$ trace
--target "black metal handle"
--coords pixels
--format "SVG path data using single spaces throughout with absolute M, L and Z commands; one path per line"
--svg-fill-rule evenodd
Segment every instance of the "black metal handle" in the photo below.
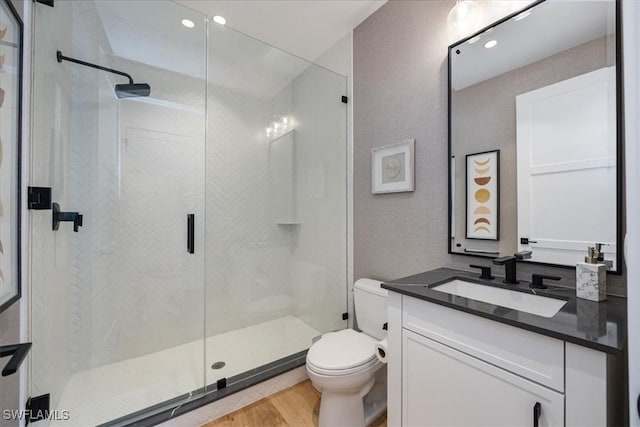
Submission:
M 59 222 L 72 222 L 73 226 L 74 232 L 79 232 L 79 227 L 83 225 L 83 215 L 76 212 L 61 212 L 59 204 L 54 202 L 52 205 L 52 229 L 56 231 L 59 229 Z
M 537 401 L 533 407 L 533 427 L 538 427 L 539 425 L 539 419 L 541 415 L 541 404 Z
M 189 254 L 194 254 L 195 250 L 195 214 L 187 214 L 187 250 Z
M 543 282 L 544 279 L 553 280 L 558 281 L 556 280 L 561 280 L 561 277 L 557 276 L 546 275 L 538 274 L 533 274 L 532 277 L 532 281 L 530 285 L 529 284 L 530 288 L 541 289 L 547 289 L 547 287 Z
M 78 228 L 83 225 L 83 215 L 81 214 L 76 214 L 75 219 L 73 222 L 74 232 L 78 232 Z
M 491 273 L 491 268 L 490 266 L 470 265 L 469 266 L 469 267 L 479 269 L 481 270 L 481 273 L 480 278 L 482 279 L 491 280 L 495 278 Z
M 4 357 L 12 355 L 11 359 L 9 361 L 2 371 L 2 376 L 7 376 L 16 373 L 26 356 L 30 349 L 32 345 L 31 343 L 22 343 L 24 344 L 19 344 L 4 346 L 0 347 L 0 357 Z

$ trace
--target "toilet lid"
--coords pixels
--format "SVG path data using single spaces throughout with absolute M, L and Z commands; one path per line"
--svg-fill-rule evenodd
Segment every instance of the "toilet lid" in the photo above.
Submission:
M 375 352 L 376 340 L 363 333 L 357 332 L 351 329 L 347 329 L 336 332 L 327 333 L 309 349 L 307 357 L 308 362 L 315 367 L 324 370 L 343 370 L 363 365 L 375 358 Z

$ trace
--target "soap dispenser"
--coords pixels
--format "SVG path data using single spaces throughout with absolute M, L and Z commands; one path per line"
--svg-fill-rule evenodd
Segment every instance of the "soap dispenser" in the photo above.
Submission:
M 576 266 L 576 297 L 598 302 L 606 300 L 606 277 L 607 265 L 603 262 L 602 245 L 597 243 L 595 247 L 588 247 L 588 252 L 584 263 L 578 263 Z

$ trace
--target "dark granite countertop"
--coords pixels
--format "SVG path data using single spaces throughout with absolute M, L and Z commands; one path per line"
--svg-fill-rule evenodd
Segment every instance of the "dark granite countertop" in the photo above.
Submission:
M 574 289 L 549 285 L 548 289 L 540 290 L 536 289 L 534 294 L 567 300 L 567 302 L 554 317 L 547 318 L 434 290 L 429 287 L 456 278 L 528 293 L 533 293 L 529 286 L 529 282 L 522 282 L 518 285 L 507 285 L 502 283 L 502 276 L 491 280 L 479 280 L 479 273 L 443 268 L 435 270 L 387 282 L 381 286 L 385 289 L 458 310 L 583 346 L 615 355 L 621 355 L 626 342 L 627 318 L 627 307 L 625 298 L 609 296 L 607 300 L 599 303 L 577 298 Z

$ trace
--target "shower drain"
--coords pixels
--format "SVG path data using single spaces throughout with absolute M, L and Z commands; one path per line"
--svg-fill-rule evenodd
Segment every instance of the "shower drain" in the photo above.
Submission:
M 218 369 L 223 369 L 221 368 L 225 367 L 226 363 L 222 361 L 217 361 L 219 362 L 216 362 L 211 365 L 211 369 L 217 370 Z

